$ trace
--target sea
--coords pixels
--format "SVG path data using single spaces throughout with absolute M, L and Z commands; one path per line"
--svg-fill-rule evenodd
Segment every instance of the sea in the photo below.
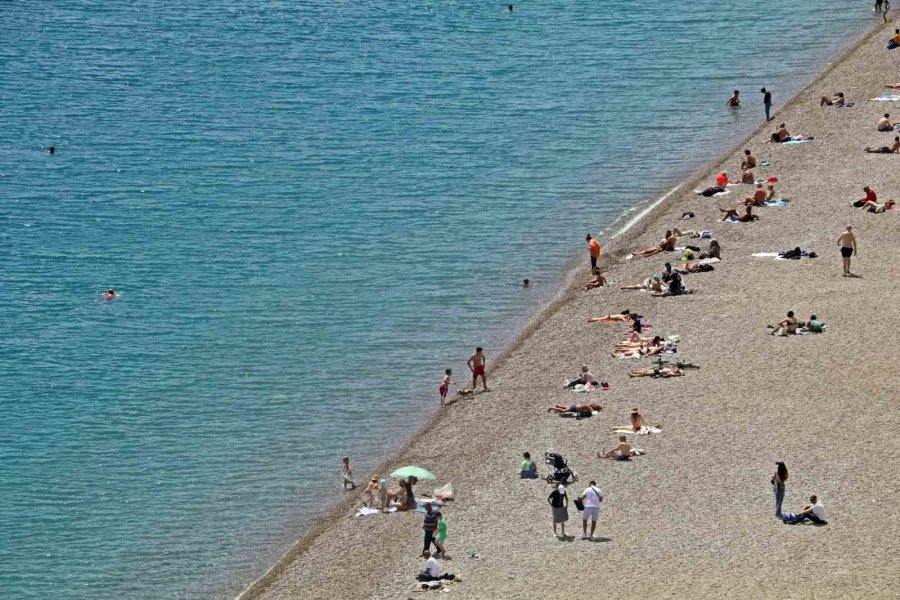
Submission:
M 556 292 L 567 269 L 586 260 L 585 233 L 605 234 L 627 210 L 653 200 L 757 126 L 763 119 L 760 87 L 772 89 L 776 109 L 875 20 L 868 2 L 681 0 L 661 2 L 515 0 L 512 13 L 499 1 L 216 0 L 194 3 L 57 0 L 50 2 L 4 2 L 0 8 L 0 577 L 0 597 L 22 600 L 231 599 L 257 577 L 340 496 L 341 456 L 349 455 L 361 480 L 437 410 L 437 386 L 445 367 L 465 381 L 465 361 L 477 344 L 495 358 L 532 314 Z M 742 109 L 724 108 L 733 89 L 741 89 Z M 108 287 L 119 293 L 113 302 L 101 298 Z

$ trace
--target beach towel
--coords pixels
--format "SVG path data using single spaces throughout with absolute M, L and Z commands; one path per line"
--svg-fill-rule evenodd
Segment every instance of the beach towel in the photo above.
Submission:
M 842 105 L 836 105 L 835 108 L 850 108 L 852 107 L 856 104 L 852 102 L 846 102 Z
M 599 391 L 602 389 L 600 385 L 590 384 L 585 385 L 580 383 L 575 385 L 572 389 L 572 391 L 580 393 L 584 393 L 588 392 Z
M 801 144 L 806 143 L 812 141 L 812 139 L 792 139 L 784 142 L 780 142 L 784 145 L 793 144 Z
M 662 432 L 660 428 L 643 426 L 636 432 L 630 429 L 617 429 L 613 432 L 619 434 L 634 435 L 648 435 Z
M 716 258 L 712 257 L 714 258 L 708 258 L 699 260 L 698 263 L 702 265 L 709 265 L 714 264 L 720 262 L 720 259 Z
M 761 252 L 757 253 L 753 253 L 751 256 L 753 257 L 764 258 L 777 258 L 779 253 L 775 252 Z
M 381 513 L 380 509 L 368 507 L 361 507 L 354 516 L 358 517 Z M 396 512 L 396 508 L 394 508 L 393 511 Z
M 441 500 L 434 498 L 419 498 L 416 500 L 417 504 L 414 512 L 424 513 L 426 512 L 425 508 L 425 504 L 430 504 L 434 507 L 439 507 L 444 504 Z
M 578 413 L 567 412 L 563 413 L 557 413 L 559 417 L 566 418 L 574 418 L 578 420 L 585 418 L 589 418 L 601 414 L 597 411 L 590 411 L 590 413 L 586 412 Z
M 764 206 L 769 207 L 782 207 L 786 206 L 787 199 L 775 199 L 764 202 Z
M 771 161 L 767 160 L 763 161 L 759 164 L 759 167 L 767 167 L 771 166 Z
M 900 101 L 900 94 L 895 94 L 887 92 L 878 97 L 870 99 L 872 101 L 886 102 L 887 101 Z

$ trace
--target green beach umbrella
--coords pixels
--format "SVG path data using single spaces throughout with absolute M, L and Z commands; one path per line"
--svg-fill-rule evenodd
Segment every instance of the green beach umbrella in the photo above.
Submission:
M 403 478 L 414 477 L 419 480 L 437 479 L 435 475 L 427 470 L 416 466 L 405 466 L 391 473 L 391 476 L 398 479 Z

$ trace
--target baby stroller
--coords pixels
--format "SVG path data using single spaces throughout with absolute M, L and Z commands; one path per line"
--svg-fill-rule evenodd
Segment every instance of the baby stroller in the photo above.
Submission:
M 566 461 L 561 455 L 547 451 L 545 454 L 545 462 L 554 469 L 553 473 L 548 475 L 546 479 L 549 484 L 559 483 L 566 484 L 577 482 L 577 476 L 567 465 Z

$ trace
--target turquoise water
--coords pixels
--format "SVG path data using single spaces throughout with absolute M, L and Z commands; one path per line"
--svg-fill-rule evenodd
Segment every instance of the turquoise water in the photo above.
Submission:
M 204 6 L 61 1 L 49 3 L 7 3 L 0 14 L 0 262 L 0 409 L 0 587 L 3 597 L 97 599 L 213 598 L 233 595 L 265 568 L 338 493 L 340 457 L 347 452 L 363 476 L 434 410 L 439 375 L 446 366 L 464 372 L 464 360 L 477 343 L 494 355 L 560 281 L 562 268 L 583 256 L 584 233 L 606 228 L 628 207 L 659 195 L 662 189 L 727 147 L 761 120 L 759 86 L 773 87 L 778 105 L 872 18 L 867 5 L 817 2 L 674 0 L 664 6 L 618 2 L 520 3 L 509 16 L 501 3 L 207 1 Z M 742 90 L 750 106 L 731 113 L 722 107 L 734 86 Z M 114 303 L 98 300 L 108 286 L 122 292 Z M 525 276 L 536 284 L 526 292 L 514 285 Z

